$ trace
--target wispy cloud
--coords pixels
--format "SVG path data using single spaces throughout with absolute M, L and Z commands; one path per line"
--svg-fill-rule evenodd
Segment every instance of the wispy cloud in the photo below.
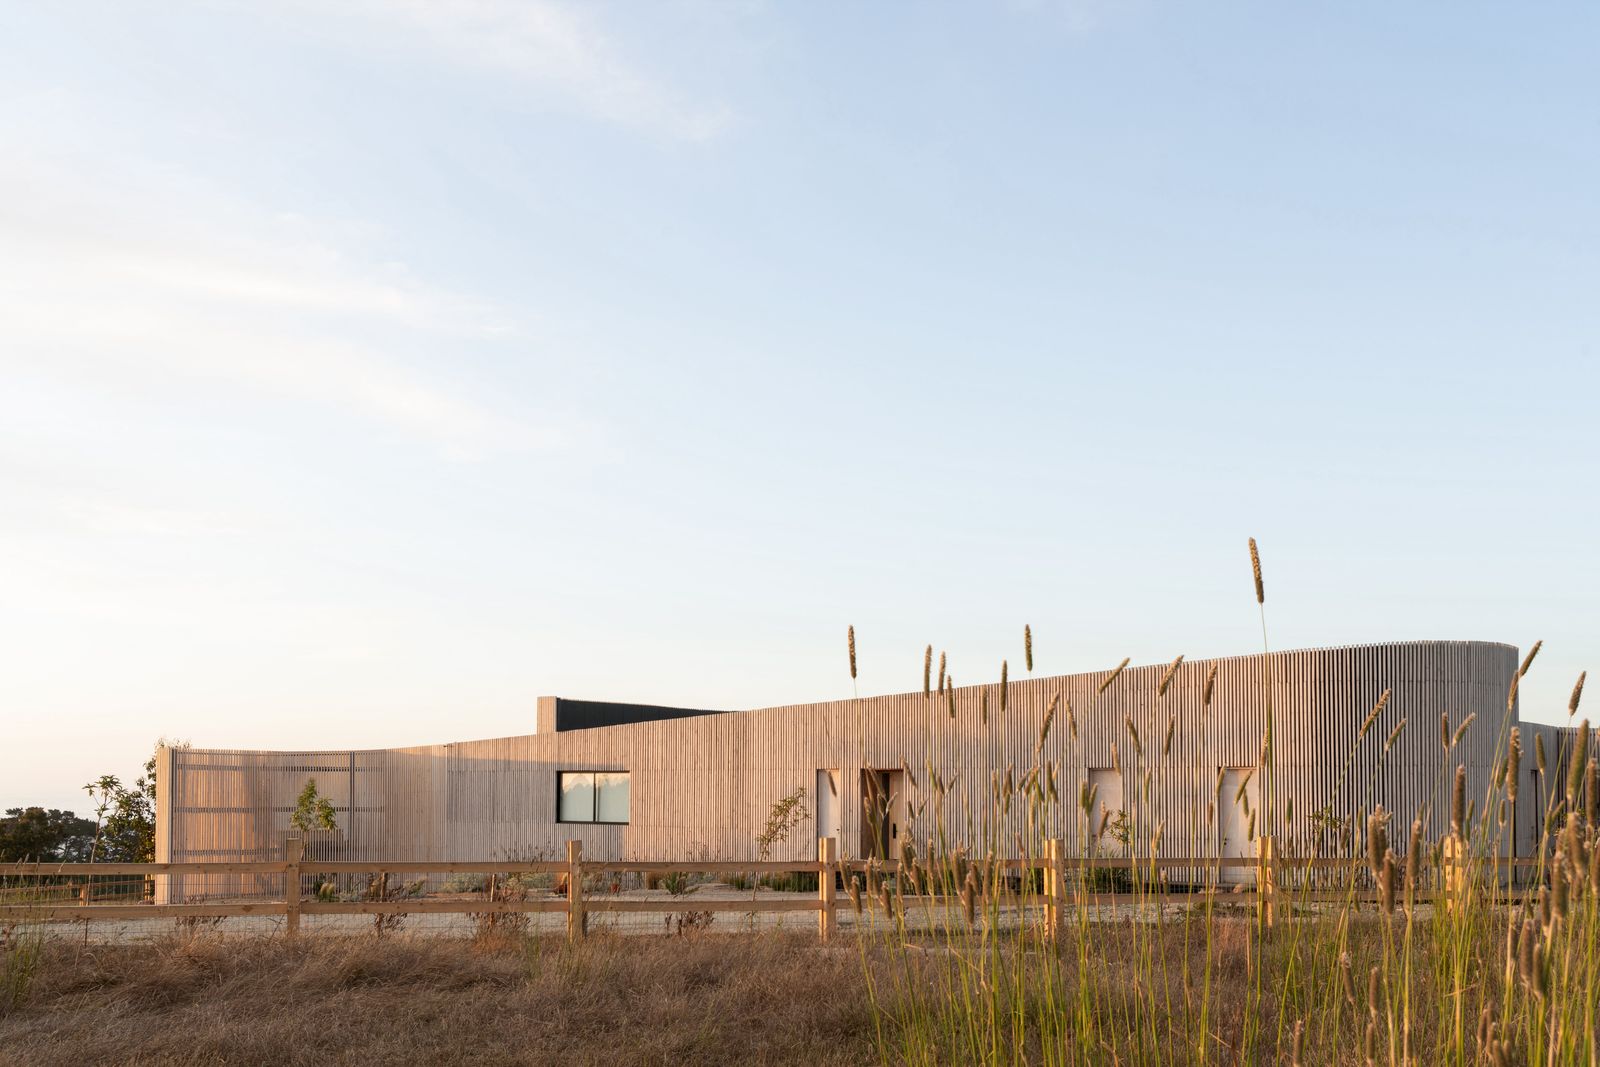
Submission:
M 375 44 L 400 45 L 416 54 L 433 56 L 458 67 L 480 71 L 550 89 L 568 99 L 581 110 L 605 120 L 678 139 L 705 140 L 723 132 L 732 118 L 726 105 L 695 102 L 630 61 L 595 17 L 594 10 L 551 0 L 355 0 L 342 6 L 282 0 L 282 7 L 293 13 L 299 31 L 336 36 L 367 49 Z
M 453 383 L 452 361 L 481 344 L 518 335 L 513 317 L 487 303 L 420 282 L 405 266 L 366 255 L 359 242 L 335 243 L 343 228 L 261 210 L 161 166 L 130 158 L 42 145 L 0 129 L 0 150 L 9 162 L 0 175 L 0 321 L 5 324 L 0 363 L 44 373 L 106 375 L 148 382 L 164 378 L 248 388 L 382 422 L 433 441 L 449 455 L 468 457 L 561 444 L 564 430 L 511 418 Z

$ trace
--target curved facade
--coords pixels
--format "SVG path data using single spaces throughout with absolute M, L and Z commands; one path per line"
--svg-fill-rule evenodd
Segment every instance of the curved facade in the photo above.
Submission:
M 1382 803 L 1401 828 L 1422 817 L 1432 839 L 1449 831 L 1449 784 L 1458 763 L 1467 767 L 1469 796 L 1481 807 L 1517 711 L 1506 699 L 1519 662 L 1516 648 L 1499 643 L 1442 641 L 1384 644 L 1183 662 L 1160 692 L 1167 664 L 1126 669 L 1101 691 L 1110 671 L 1011 681 L 1003 701 L 999 685 L 729 712 L 540 700 L 538 732 L 522 736 L 391 750 L 276 752 L 181 749 L 159 754 L 158 861 L 281 858 L 294 800 L 309 777 L 336 807 L 339 829 L 313 844 L 322 858 L 449 860 L 553 857 L 574 837 L 594 859 L 753 859 L 772 804 L 803 788 L 810 822 L 772 853 L 778 859 L 814 858 L 814 834 L 839 836 L 844 857 L 898 851 L 900 838 L 1014 855 L 1053 835 L 1110 852 L 1156 841 L 1162 855 L 1254 854 L 1250 835 L 1273 831 L 1284 854 L 1325 847 L 1357 813 Z M 625 824 L 558 821 L 558 775 L 581 772 L 625 775 Z M 1532 803 L 1518 819 L 1518 850 L 1532 842 Z M 1393 694 L 1364 736 L 1360 726 L 1386 688 Z M 1441 715 L 1452 733 L 1474 716 L 1454 748 L 1441 741 Z M 1261 760 L 1269 717 L 1276 737 L 1269 760 Z M 1087 786 L 1095 787 L 1093 812 L 1080 804 Z M 1205 684 L 1216 668 L 1209 705 Z

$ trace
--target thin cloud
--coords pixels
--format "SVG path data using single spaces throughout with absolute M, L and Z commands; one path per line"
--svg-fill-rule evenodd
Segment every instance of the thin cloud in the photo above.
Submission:
M 172 181 L 172 171 L 125 158 L 64 156 L 0 134 L 9 165 L 0 174 L 0 239 L 8 249 L 0 264 L 0 321 L 5 321 L 6 345 L 0 363 L 58 375 L 116 376 L 140 385 L 175 379 L 251 389 L 376 420 L 430 440 L 451 457 L 478 458 L 504 451 L 561 446 L 569 430 L 512 419 L 451 384 L 450 364 L 478 344 L 515 342 L 519 335 L 512 317 L 489 304 L 423 284 L 403 267 L 330 245 L 307 220 L 265 213 L 202 186 Z
M 375 41 L 395 42 L 415 52 L 434 55 L 452 65 L 547 88 L 569 99 L 581 110 L 602 119 L 678 139 L 700 141 L 713 138 L 727 128 L 732 116 L 726 105 L 698 105 L 659 80 L 648 76 L 626 57 L 589 11 L 553 0 L 361 0 L 343 5 L 306 4 L 299 0 L 288 0 L 282 5 L 292 13 L 298 30 L 334 36 L 368 49 Z

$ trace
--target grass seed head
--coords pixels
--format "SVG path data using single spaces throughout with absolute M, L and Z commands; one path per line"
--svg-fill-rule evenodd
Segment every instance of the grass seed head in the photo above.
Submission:
M 1388 851 L 1387 815 L 1381 805 L 1376 807 L 1368 820 L 1368 853 L 1369 865 L 1375 880 L 1381 879 L 1383 860 Z
M 1112 672 L 1098 685 L 1097 694 L 1103 694 L 1106 690 L 1126 668 L 1131 661 L 1131 657 L 1126 657 Z
M 1567 876 L 1568 857 L 1564 850 L 1558 849 L 1550 870 L 1550 893 L 1553 918 L 1557 920 L 1565 919 L 1569 912 L 1569 886 Z
M 1581 672 L 1575 684 L 1569 699 L 1569 718 L 1575 716 L 1577 710 L 1580 702 L 1586 677 L 1586 671 Z
M 1450 747 L 1452 748 L 1459 744 L 1468 729 L 1476 718 L 1478 714 L 1475 712 L 1468 715 L 1468 716 L 1455 731 L 1450 742 Z
M 1059 702 L 1059 696 L 1054 696 L 1051 700 L 1041 727 L 1039 738 L 1036 747 L 1036 754 L 1041 753 L 1054 719 Z
M 1383 754 L 1387 755 L 1399 738 L 1406 724 L 1407 719 L 1401 719 L 1392 730 L 1384 745 Z
M 942 692 L 946 687 L 947 652 L 941 650 L 939 659 L 938 676 L 938 688 Z
M 1000 709 L 1002 713 L 1006 712 L 1008 700 L 1008 662 L 1003 659 L 1000 682 Z
M 1184 659 L 1184 654 L 1179 654 L 1166 669 L 1158 684 L 1158 696 L 1164 697 L 1175 674 Z
M 1254 583 L 1255 596 L 1259 604 L 1264 604 L 1264 588 L 1261 563 L 1256 541 L 1252 536 L 1249 540 L 1249 550 Z
M 1517 673 L 1519 679 L 1527 673 L 1539 652 L 1542 647 L 1542 639 L 1536 641 L 1523 661 Z
M 1517 800 L 1520 774 L 1520 765 L 1522 754 L 1521 733 L 1519 727 L 1512 727 L 1505 762 L 1505 780 L 1508 799 L 1513 803 Z
M 923 679 L 923 689 L 925 701 L 931 696 L 931 678 L 932 656 L 933 649 L 930 643 L 926 648 L 925 653 Z
M 1358 734 L 1358 739 L 1363 738 L 1370 729 L 1384 709 L 1390 698 L 1391 690 L 1386 688 L 1363 721 Z
M 1535 736 L 1535 758 L 1536 766 L 1540 774 L 1543 775 L 1547 772 L 1547 763 L 1546 748 L 1543 735 L 1539 734 Z
M 1033 670 L 1033 641 L 1031 633 L 1031 625 L 1025 623 L 1024 632 L 1025 665 L 1027 670 L 1030 674 Z
M 1212 699 L 1218 668 L 1218 664 L 1214 663 L 1210 666 L 1203 688 L 1202 701 L 1204 707 L 1209 707 Z
M 1392 850 L 1385 854 L 1381 884 L 1381 904 L 1385 915 L 1392 915 L 1395 909 L 1396 899 L 1397 867 Z
M 1458 765 L 1455 775 L 1452 796 L 1451 818 L 1453 831 L 1457 836 L 1464 837 L 1467 825 L 1466 802 L 1466 771 L 1464 765 Z
M 1578 809 L 1579 801 L 1589 760 L 1589 753 L 1591 729 L 1589 720 L 1585 718 L 1579 726 L 1574 737 L 1571 751 L 1569 755 L 1569 767 L 1566 797 L 1569 811 Z
M 1531 987 L 1533 979 L 1534 959 L 1533 949 L 1536 936 L 1536 928 L 1532 919 L 1525 919 L 1519 934 L 1517 944 L 1517 966 L 1518 974 L 1525 986 Z
M 857 678 L 857 665 L 856 642 L 854 628 L 851 624 L 848 629 L 847 641 L 848 645 L 848 650 L 850 674 L 853 680 Z

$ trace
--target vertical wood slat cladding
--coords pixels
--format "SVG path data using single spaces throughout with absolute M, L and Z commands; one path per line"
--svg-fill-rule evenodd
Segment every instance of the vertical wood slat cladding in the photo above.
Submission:
M 1395 837 L 1403 842 L 1412 818 L 1422 818 L 1431 839 L 1449 831 L 1450 780 L 1457 762 L 1467 766 L 1469 795 L 1483 807 L 1496 757 L 1510 727 L 1505 698 L 1519 659 L 1511 646 L 1477 642 L 1413 642 L 1183 662 L 1164 697 L 1156 692 L 1166 664 L 1129 668 L 1102 694 L 1095 692 L 1108 671 L 1010 681 L 1007 710 L 1001 713 L 998 682 L 955 689 L 953 719 L 943 698 L 911 693 L 401 749 L 303 752 L 172 750 L 170 780 L 162 786 L 165 861 L 280 858 L 293 802 L 308 777 L 335 804 L 341 833 L 321 846 L 326 858 L 462 860 L 555 857 L 567 838 L 581 839 L 586 858 L 752 858 L 772 803 L 797 788 L 815 789 L 817 769 L 840 769 L 844 856 L 860 856 L 861 769 L 910 769 L 906 802 L 925 808 L 911 828 L 925 842 L 940 818 L 951 841 L 1008 853 L 1062 835 L 1078 850 L 1087 844 L 1077 799 L 1088 770 L 1120 763 L 1130 816 L 1143 842 L 1160 830 L 1162 855 L 1215 855 L 1216 837 L 1216 784 L 1219 767 L 1256 767 L 1271 699 L 1276 725 L 1276 802 L 1258 813 L 1258 832 L 1277 832 L 1285 854 L 1313 845 L 1316 812 L 1347 818 L 1378 803 L 1395 814 Z M 631 820 L 626 827 L 556 823 L 556 773 L 564 769 L 629 771 Z M 1060 800 L 1035 812 L 1019 800 L 1005 813 L 993 802 L 993 781 L 1049 765 Z M 810 859 L 816 850 L 809 825 L 777 850 L 776 859 Z M 1438 739 L 1441 712 L 1454 728 L 1475 712 L 1478 717 L 1453 752 Z M 1359 724 L 1387 686 L 1394 694 L 1368 735 L 1357 738 Z M 930 764 L 953 788 L 936 804 L 927 771 Z M 1062 701 L 1048 737 L 1040 746 L 1040 726 L 1053 698 Z M 1213 662 L 1219 668 L 1211 707 L 1202 705 L 1203 683 Z M 1385 756 L 1385 742 L 1402 718 L 1407 724 Z M 1530 765 L 1534 730 L 1523 727 Z M 543 700 L 540 719 L 555 717 Z

